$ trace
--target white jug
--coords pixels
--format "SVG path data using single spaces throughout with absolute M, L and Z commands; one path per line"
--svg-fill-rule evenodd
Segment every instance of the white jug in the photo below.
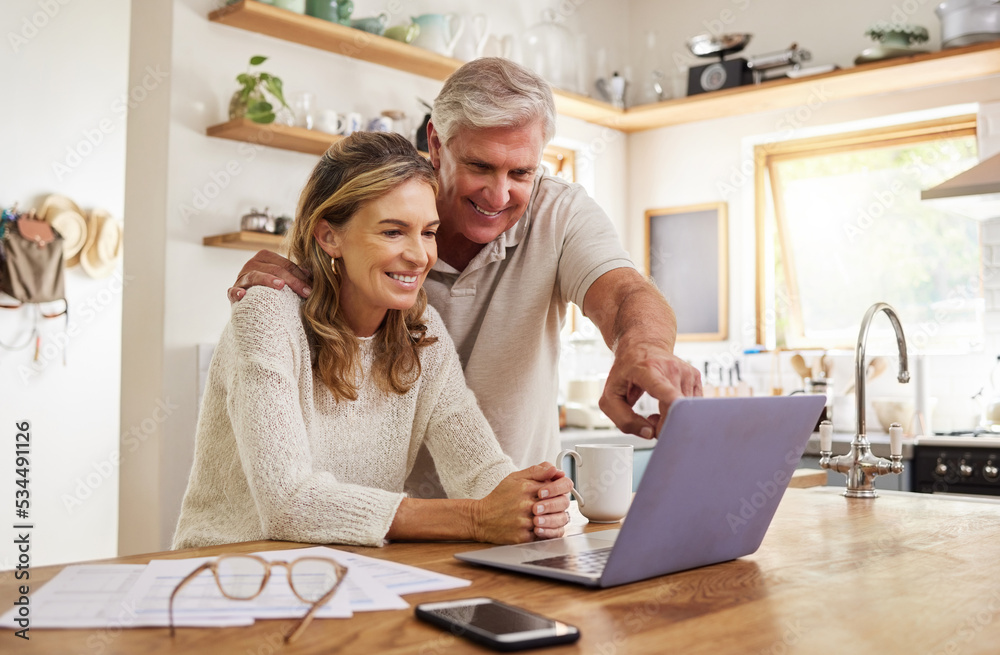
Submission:
M 425 14 L 411 19 L 420 26 L 420 32 L 411 44 L 440 54 L 448 57 L 452 56 L 456 45 L 464 30 L 464 24 L 458 15 L 453 13 L 445 14 Z
M 514 37 L 508 34 L 501 37 L 490 34 L 485 38 L 479 53 L 480 57 L 502 57 L 516 61 L 514 46 Z
M 462 34 L 453 51 L 453 57 L 462 61 L 470 61 L 482 55 L 482 50 L 489 35 L 489 18 L 484 14 L 476 14 L 459 17 L 463 25 Z

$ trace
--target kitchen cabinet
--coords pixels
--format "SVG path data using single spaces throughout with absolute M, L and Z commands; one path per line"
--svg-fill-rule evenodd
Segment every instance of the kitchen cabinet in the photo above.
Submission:
M 808 109 L 831 101 L 877 95 L 969 80 L 1000 74 L 1000 42 L 989 42 L 965 47 L 874 62 L 823 74 L 795 79 L 772 80 L 759 85 L 738 87 L 621 110 L 601 101 L 555 89 L 554 94 L 557 111 L 561 114 L 629 133 L 698 121 L 784 109 Z M 404 71 L 441 81 L 461 65 L 460 61 L 393 40 L 250 0 L 242 1 L 210 12 L 211 21 Z

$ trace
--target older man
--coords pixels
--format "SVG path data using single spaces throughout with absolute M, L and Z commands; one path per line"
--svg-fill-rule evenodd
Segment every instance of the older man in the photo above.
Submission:
M 502 58 L 484 58 L 467 63 L 450 76 L 436 99 L 427 132 L 430 158 L 440 181 L 437 208 L 441 222 L 437 237 L 439 259 L 424 284 L 430 301 L 443 318 L 459 352 L 469 387 L 473 390 L 502 447 L 518 466 L 554 458 L 559 449 L 556 409 L 559 334 L 569 300 L 577 304 L 598 327 L 615 356 L 599 406 L 623 432 L 653 438 L 671 402 L 682 395 L 701 395 L 700 373 L 672 354 L 677 327 L 672 310 L 659 292 L 633 267 L 604 211 L 580 187 L 542 173 L 541 153 L 556 131 L 554 101 L 548 84 L 533 72 Z M 253 285 L 290 286 L 302 295 L 308 295 L 308 274 L 281 257 L 263 250 L 246 264 L 229 295 L 235 302 Z M 416 496 L 437 494 L 430 458 L 423 452 L 407 487 Z M 659 401 L 660 414 L 642 418 L 632 408 L 644 390 Z

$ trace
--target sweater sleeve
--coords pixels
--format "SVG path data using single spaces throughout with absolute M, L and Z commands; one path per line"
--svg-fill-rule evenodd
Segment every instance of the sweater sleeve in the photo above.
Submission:
M 468 388 L 455 347 L 435 310 L 428 306 L 430 329 L 440 341 L 429 348 L 434 365 L 426 371 L 421 401 L 422 411 L 427 416 L 425 440 L 448 498 L 481 498 L 487 495 L 507 476 L 516 470 L 512 461 L 502 450 L 472 391 Z
M 315 543 L 339 543 L 381 547 L 404 494 L 340 482 L 330 472 L 314 471 L 300 394 L 312 392 L 312 378 L 304 332 L 299 315 L 299 302 L 290 290 L 277 291 L 255 287 L 234 307 L 232 320 L 236 349 L 236 364 L 232 370 L 227 398 L 227 408 L 233 427 L 240 459 L 257 510 L 264 535 L 270 539 Z

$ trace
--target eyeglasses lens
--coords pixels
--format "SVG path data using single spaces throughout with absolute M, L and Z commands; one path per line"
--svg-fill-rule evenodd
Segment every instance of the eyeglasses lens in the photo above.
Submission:
M 338 569 L 332 561 L 320 559 L 304 558 L 291 563 L 291 580 L 294 591 L 302 598 L 309 602 L 314 602 L 320 599 L 337 584 L 339 577 Z
M 249 599 L 255 596 L 261 588 L 266 568 L 263 563 L 253 558 L 235 556 L 219 559 L 217 566 L 219 584 L 225 594 L 231 598 L 238 599 Z

